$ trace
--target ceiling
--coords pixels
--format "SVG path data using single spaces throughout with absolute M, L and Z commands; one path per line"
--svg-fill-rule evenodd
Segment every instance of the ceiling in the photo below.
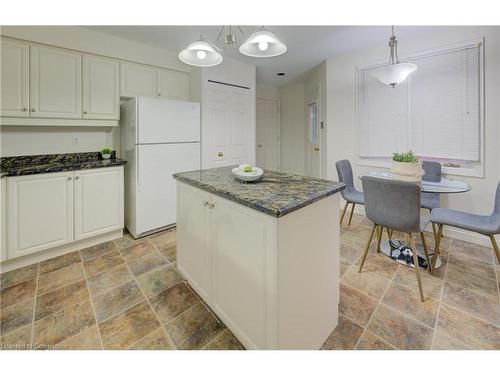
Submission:
M 239 52 L 237 47 L 225 48 L 223 55 L 256 65 L 257 69 L 257 82 L 265 83 L 277 86 L 282 86 L 332 56 L 379 42 L 381 49 L 386 48 L 390 30 L 390 26 L 266 26 L 267 30 L 272 31 L 289 48 L 285 54 L 274 58 L 251 58 L 243 55 Z M 180 51 L 201 35 L 215 42 L 220 30 L 220 26 L 86 26 L 87 28 L 122 38 L 174 51 Z M 233 33 L 237 36 L 238 46 L 245 40 L 245 36 L 240 33 L 237 27 L 233 27 Z M 258 27 L 255 26 L 241 26 L 247 37 Z M 220 39 L 216 44 L 222 48 L 226 28 Z M 286 76 L 276 76 L 280 72 L 285 72 Z M 412 27 L 401 27 L 408 31 Z

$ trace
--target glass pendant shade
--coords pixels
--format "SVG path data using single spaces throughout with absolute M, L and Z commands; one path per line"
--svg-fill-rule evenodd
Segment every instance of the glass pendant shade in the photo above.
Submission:
M 178 56 L 179 60 L 186 64 L 199 67 L 210 67 L 218 65 L 223 61 L 223 56 L 208 42 L 203 40 L 199 40 L 192 43 L 186 48 L 180 52 Z
M 402 82 L 408 77 L 408 75 L 417 69 L 417 65 L 410 63 L 396 63 L 383 66 L 379 68 L 373 69 L 371 76 L 377 79 L 381 82 L 387 85 L 391 85 L 393 87 Z
M 287 50 L 286 45 L 279 41 L 279 39 L 272 33 L 268 31 L 264 30 L 259 31 L 255 32 L 240 46 L 239 51 L 243 54 L 252 57 L 271 57 L 278 56 L 284 54 Z

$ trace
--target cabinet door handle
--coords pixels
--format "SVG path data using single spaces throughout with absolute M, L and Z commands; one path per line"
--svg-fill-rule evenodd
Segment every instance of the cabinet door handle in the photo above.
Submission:
M 31 112 L 35 112 L 35 108 L 33 108 L 32 107 Z
M 26 111 L 24 112 L 28 111 L 28 108 L 24 107 L 23 109 L 22 107 L 22 111 Z
M 72 177 L 68 177 L 68 181 L 71 181 L 72 179 Z
M 87 111 L 83 111 L 83 114 L 88 114 L 88 112 Z
M 216 206 L 213 204 L 209 204 L 208 208 L 209 206 L 209 210 L 210 209 L 214 208 Z
M 208 201 L 204 201 L 203 204 L 205 207 L 208 206 L 209 206 L 209 202 Z
M 161 96 L 161 93 L 158 93 L 157 96 Z
M 76 176 L 75 179 L 76 180 L 80 179 L 80 177 L 78 176 Z

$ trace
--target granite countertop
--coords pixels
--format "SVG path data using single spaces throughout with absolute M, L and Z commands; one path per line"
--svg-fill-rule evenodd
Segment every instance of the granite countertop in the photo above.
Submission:
M 37 155 L 10 157 L 2 157 L 0 160 L 0 177 L 18 176 L 69 171 L 91 169 L 120 166 L 125 165 L 127 162 L 121 159 L 111 159 L 105 160 L 99 159 L 99 152 L 87 152 L 85 153 L 71 153 L 63 154 Z
M 193 171 L 174 174 L 173 177 L 178 180 L 264 213 L 276 217 L 280 217 L 299 209 L 340 191 L 346 187 L 343 183 L 284 173 L 268 170 L 264 170 L 262 181 L 250 183 L 244 183 L 237 181 L 231 171 L 235 166 Z

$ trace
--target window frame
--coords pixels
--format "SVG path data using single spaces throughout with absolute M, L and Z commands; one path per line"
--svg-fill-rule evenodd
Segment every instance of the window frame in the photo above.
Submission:
M 485 54 L 484 50 L 485 44 L 485 37 L 447 45 L 405 55 L 400 61 L 404 62 L 423 57 L 442 54 L 456 50 L 461 50 L 470 47 L 478 47 L 479 63 L 479 127 L 480 131 L 479 148 L 479 162 L 475 163 L 473 168 L 459 168 L 449 167 L 442 165 L 442 174 L 475 177 L 483 178 L 485 170 L 485 104 Z M 390 168 L 392 164 L 391 160 L 383 157 L 361 157 L 359 150 L 359 123 L 360 117 L 359 104 L 361 92 L 359 79 L 360 73 L 364 70 L 379 67 L 387 64 L 387 61 L 379 61 L 373 63 L 360 65 L 355 65 L 355 129 L 356 151 L 356 164 L 360 166 L 383 168 Z M 407 88 L 409 101 L 411 90 L 411 74 Z M 408 131 L 411 127 L 410 119 L 408 119 Z

